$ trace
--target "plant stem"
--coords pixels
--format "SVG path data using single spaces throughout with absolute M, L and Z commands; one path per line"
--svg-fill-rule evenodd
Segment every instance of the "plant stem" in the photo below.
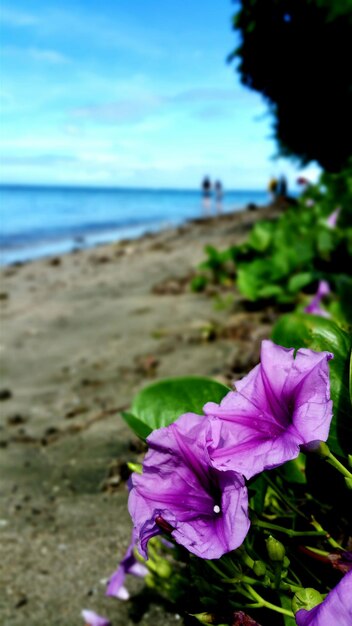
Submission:
M 271 603 L 267 601 L 263 598 L 249 585 L 245 585 L 249 592 L 253 598 L 253 599 L 257 600 L 259 605 L 277 612 L 290 617 L 294 617 L 294 614 L 290 611 L 278 606 Z
M 288 590 L 292 592 L 300 591 L 302 590 L 302 586 L 299 586 L 292 583 L 288 581 L 281 581 L 281 583 L 280 588 L 284 590 Z
M 235 608 L 242 610 L 248 608 L 262 608 L 262 605 L 259 603 L 242 604 L 238 603 L 232 603 L 232 607 Z
M 317 582 L 320 587 L 322 585 L 322 581 L 302 560 L 298 558 L 298 556 L 294 553 L 293 552 L 290 556 L 297 562 L 301 570 L 303 568 L 304 571 L 312 578 Z
M 319 522 L 318 523 L 312 515 L 311 523 L 314 528 L 318 531 L 323 531 L 324 534 L 326 539 L 331 546 L 335 548 L 341 549 L 341 545 L 334 539 L 331 536 L 328 532 L 323 529 Z
M 325 442 L 320 442 L 319 446 L 313 450 L 313 453 L 318 455 L 321 459 L 325 461 L 343 475 L 347 479 L 348 485 L 352 480 L 352 473 L 333 455 L 328 446 Z
M 291 502 L 282 492 L 268 476 L 264 473 L 263 472 L 263 477 L 266 481 L 271 487 L 282 501 L 294 512 L 302 517 L 307 520 L 307 516 L 303 513 L 291 503 Z
M 241 554 L 243 563 L 252 569 L 254 564 L 254 560 L 249 556 L 249 554 L 245 551 Z
M 327 551 L 321 550 L 314 547 L 309 546 L 305 546 L 306 549 L 317 554 L 317 555 L 326 556 L 326 557 L 329 556 L 330 553 Z
M 333 467 L 338 471 L 346 478 L 352 479 L 352 473 L 330 452 L 329 451 L 329 456 L 325 458 L 326 462 Z
M 303 537 L 326 536 L 327 534 L 323 529 L 314 531 L 297 531 L 290 529 L 277 525 L 259 520 L 256 520 L 252 525 L 267 529 L 272 530 L 286 534 L 290 537 Z
M 231 601 L 231 607 L 234 609 L 238 609 L 243 611 L 244 609 L 249 608 L 262 608 L 262 605 L 259 603 L 255 603 L 245 604 L 237 602 Z
M 208 566 L 212 569 L 223 579 L 227 579 L 226 574 L 217 567 L 212 560 L 207 560 L 206 562 Z
M 235 577 L 231 579 L 224 579 L 223 582 L 229 584 L 239 583 L 256 584 L 263 585 L 264 583 L 263 582 L 251 577 L 247 576 L 242 576 L 240 577 Z

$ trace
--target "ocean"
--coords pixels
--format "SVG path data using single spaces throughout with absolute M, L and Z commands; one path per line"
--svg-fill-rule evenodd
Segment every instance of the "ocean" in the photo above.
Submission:
M 148 232 L 155 232 L 168 227 L 179 225 L 190 219 L 201 217 L 203 213 L 200 191 L 153 189 L 22 186 L 5 185 L 0 187 L 0 264 L 5 265 L 68 252 L 76 248 L 86 248 L 117 240 L 137 237 Z M 239 210 L 251 202 L 260 205 L 268 204 L 268 194 L 264 191 L 248 191 L 243 190 L 225 192 L 223 203 L 223 213 Z M 215 206 L 211 211 L 215 215 Z

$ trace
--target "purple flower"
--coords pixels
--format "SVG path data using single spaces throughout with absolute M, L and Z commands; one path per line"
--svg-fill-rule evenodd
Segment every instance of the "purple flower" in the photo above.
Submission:
M 85 626 L 111 626 L 111 622 L 106 618 L 99 615 L 93 611 L 89 610 L 82 610 L 81 614 L 83 618 L 85 621 Z
M 148 572 L 148 570 L 142 563 L 138 562 L 134 555 L 134 549 L 136 545 L 136 540 L 133 533 L 131 543 L 127 550 L 125 555 L 116 571 L 112 575 L 109 580 L 106 592 L 106 596 L 114 596 L 122 600 L 129 600 L 129 593 L 124 584 L 126 575 L 131 574 L 138 577 L 144 577 Z
M 201 558 L 216 559 L 241 545 L 249 529 L 247 490 L 242 476 L 233 471 L 221 472 L 211 467 L 206 448 L 206 435 L 209 423 L 203 416 L 187 413 L 169 426 L 155 431 L 146 439 L 150 448 L 145 458 L 142 475 L 132 474 L 132 487 L 129 498 L 129 510 L 134 523 L 135 531 L 139 538 L 139 551 L 147 559 L 147 545 L 150 538 L 163 532 L 169 533 L 176 541 Z
M 334 212 L 330 214 L 326 221 L 327 225 L 331 228 L 335 228 L 337 223 L 337 222 L 341 209 L 339 206 Z
M 233 470 L 241 473 L 248 479 L 265 469 L 274 468 L 298 456 L 301 445 L 319 441 L 326 441 L 332 417 L 332 403 L 330 399 L 329 371 L 327 361 L 333 357 L 332 353 L 300 349 L 294 357 L 295 350 L 283 348 L 267 340 L 262 342 L 261 353 L 261 363 L 240 381 L 236 381 L 236 391 L 228 393 L 219 405 L 214 403 L 207 403 L 203 410 L 210 418 L 207 447 L 213 466 L 220 470 Z
M 311 183 L 306 177 L 302 176 L 301 176 L 297 178 L 297 184 L 305 187 L 311 184 Z
M 305 307 L 304 312 L 317 315 L 324 317 L 330 317 L 329 313 L 320 306 L 321 301 L 324 297 L 330 293 L 330 287 L 328 281 L 320 281 L 318 287 L 317 291 L 315 295 L 309 304 Z
M 319 604 L 310 610 L 300 609 L 295 616 L 296 622 L 298 626 L 351 626 L 352 622 L 352 571 L 343 577 L 336 587 L 332 589 L 323 602 Z

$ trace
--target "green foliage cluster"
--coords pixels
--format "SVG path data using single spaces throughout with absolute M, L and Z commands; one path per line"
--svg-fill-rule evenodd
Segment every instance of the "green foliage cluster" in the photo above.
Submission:
M 350 525 L 350 506 L 347 489 L 352 488 L 350 471 L 346 467 L 352 467 L 352 335 L 347 331 L 348 323 L 341 324 L 341 305 L 347 303 L 340 285 L 351 286 L 349 275 L 352 246 L 350 205 L 352 176 L 345 174 L 324 176 L 318 185 L 307 188 L 298 205 L 289 209 L 275 222 L 257 222 L 244 244 L 221 252 L 211 247 L 207 247 L 208 259 L 202 266 L 199 285 L 210 278 L 219 284 L 232 286 L 234 279 L 247 298 L 263 300 L 270 297 L 278 302 L 296 304 L 300 290 L 318 279 L 326 278 L 339 295 L 339 308 L 330 306 L 330 319 L 296 310 L 281 316 L 273 328 L 272 339 L 276 344 L 289 348 L 331 352 L 335 356 L 329 361 L 331 398 L 333 402 L 333 415 L 327 444 L 320 444 L 318 453 L 307 448 L 295 459 L 279 467 L 258 474 L 247 482 L 251 523 L 251 529 L 240 547 L 216 560 L 200 559 L 175 542 L 169 533 L 163 537 L 153 537 L 149 543 L 149 557 L 146 562 L 135 549 L 135 557 L 147 567 L 146 585 L 175 608 L 188 624 L 200 623 L 227 626 L 238 624 L 269 624 L 273 626 L 295 626 L 293 614 L 301 607 L 309 609 L 322 601 L 324 593 L 340 581 Z M 152 431 L 175 422 L 181 414 L 190 411 L 201 415 L 206 401 L 220 402 L 230 389 L 216 381 L 195 376 L 161 380 L 142 389 L 135 397 L 130 410 L 122 415 L 135 434 L 145 441 Z M 327 224 L 327 219 L 339 207 L 337 226 Z M 131 470 L 142 473 L 142 465 L 130 464 Z
M 352 447 L 351 411 L 352 407 L 352 335 L 340 327 L 333 319 L 297 312 L 281 316 L 273 328 L 272 339 L 276 344 L 289 348 L 306 348 L 316 351 L 326 351 L 334 353 L 334 357 L 330 364 L 330 391 L 334 406 L 334 416 L 331 426 L 328 444 L 332 452 L 347 460 L 347 456 Z M 125 412 L 121 415 L 138 437 L 145 439 L 154 430 L 171 424 L 182 414 L 186 412 L 202 413 L 202 409 L 206 402 L 210 401 L 219 403 L 230 389 L 219 382 L 202 377 L 190 376 L 162 380 L 145 387 L 135 396 L 130 412 Z
M 331 424 L 328 442 L 329 447 L 333 452 L 346 460 L 349 452 L 352 448 L 352 335 L 340 327 L 334 320 L 315 315 L 296 312 L 281 316 L 274 327 L 272 335 L 273 342 L 288 348 L 308 348 L 315 351 L 327 351 L 333 353 L 334 357 L 329 365 L 330 373 L 330 391 L 334 407 L 334 417 Z
M 243 84 L 261 93 L 267 101 L 274 120 L 273 128 L 281 155 L 298 157 L 304 164 L 315 159 L 328 171 L 338 171 L 345 166 L 351 154 L 352 138 L 351 112 L 352 106 L 352 1 L 346 0 L 241 0 L 234 21 L 234 28 L 240 36 L 240 45 L 229 57 L 229 61 L 235 61 Z
M 194 377 L 180 377 L 176 379 L 166 379 L 148 386 L 136 395 L 132 404 L 131 411 L 122 413 L 123 418 L 138 437 L 144 439 L 155 429 L 167 426 L 172 423 L 181 415 L 186 412 L 201 414 L 204 404 L 209 401 L 220 402 L 229 390 L 227 387 L 215 381 L 202 377 L 192 376 Z
M 302 291 L 313 293 L 319 280 L 327 280 L 338 299 L 338 307 L 335 305 L 335 315 L 338 308 L 340 317 L 351 320 L 352 282 L 351 276 L 352 256 L 352 167 L 338 175 L 323 174 L 318 185 L 309 185 L 300 198 L 296 206 L 291 206 L 275 221 L 258 221 L 243 244 L 220 251 L 208 246 L 206 250 L 208 257 L 199 267 L 199 273 L 193 281 L 191 286 L 195 290 L 203 289 L 208 282 L 223 284 L 236 283 L 239 290 L 248 301 L 261 301 L 270 300 L 279 304 L 294 306 L 305 300 Z M 328 223 L 328 217 L 338 209 L 337 225 L 333 227 Z
M 295 626 L 291 611 L 301 607 L 310 608 L 323 600 L 316 588 L 331 587 L 339 580 L 328 561 L 341 558 L 342 552 L 339 544 L 326 531 L 341 538 L 348 532 L 348 505 L 345 486 L 342 480 L 335 482 L 335 475 L 313 454 L 305 455 L 301 453 L 298 458 L 274 470 L 267 471 L 253 478 L 248 484 L 252 523 L 251 530 L 241 547 L 215 561 L 204 560 L 194 556 L 167 536 L 167 540 L 154 537 L 149 543 L 149 558 L 146 562 L 135 552 L 136 556 L 147 568 L 146 584 L 175 607 L 187 624 L 206 623 L 223 625 L 269 623 L 273 626 Z M 352 337 L 331 320 L 307 314 L 293 313 L 282 317 L 275 326 L 272 337 L 275 342 L 284 346 L 334 352 L 334 358 L 330 363 L 331 397 L 335 407 L 328 442 L 329 448 L 348 466 L 348 452 L 351 448 L 352 375 L 351 371 Z M 204 403 L 211 399 L 219 403 L 228 392 L 228 388 L 210 379 L 197 377 L 184 377 L 159 381 L 141 390 L 134 399 L 130 413 L 125 413 L 124 418 L 135 433 L 143 439 L 153 430 L 172 423 L 187 409 L 201 414 Z M 254 615 L 260 622 L 252 621 L 247 612 L 253 613 L 255 608 Z M 248 590 L 253 594 L 260 601 L 255 604 Z M 305 596 L 313 593 L 312 601 Z M 268 609 L 272 609 L 268 622 Z M 133 471 L 142 471 L 135 466 Z M 270 604 L 263 598 L 270 598 Z

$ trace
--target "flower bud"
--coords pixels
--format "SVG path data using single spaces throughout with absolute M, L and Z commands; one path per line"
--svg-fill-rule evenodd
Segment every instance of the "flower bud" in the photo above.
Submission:
M 267 550 L 269 557 L 272 561 L 277 562 L 283 561 L 285 554 L 285 548 L 282 543 L 277 540 L 271 535 L 266 540 L 266 544 Z
M 157 587 L 155 577 L 150 573 L 146 575 L 144 580 L 145 580 L 146 585 L 151 588 Z
M 290 564 L 290 561 L 288 557 L 286 555 L 283 560 L 283 566 L 285 569 L 289 569 L 288 568 Z
M 214 624 L 215 622 L 215 616 L 216 615 L 204 612 L 203 613 L 193 614 L 190 615 L 195 618 L 202 624 Z
M 133 472 L 140 474 L 142 474 L 142 464 L 139 463 L 129 462 L 128 461 L 127 465 L 129 469 Z
M 319 444 L 314 446 L 316 447 L 311 446 L 310 448 L 309 443 L 306 447 L 305 445 L 305 450 L 308 452 L 313 452 L 318 456 L 323 459 L 327 459 L 328 458 L 330 454 L 330 450 L 326 443 L 321 441 L 319 442 L 312 442 L 315 444 Z
M 260 577 L 265 575 L 266 571 L 266 564 L 262 561 L 256 560 L 254 563 L 253 567 L 253 571 L 256 575 Z
M 172 574 L 173 570 L 171 564 L 165 559 L 160 559 L 156 564 L 155 571 L 158 575 L 159 577 L 164 578 L 170 578 Z
M 175 530 L 162 516 L 158 515 L 157 517 L 156 515 L 155 521 L 156 525 L 163 531 L 168 534 L 170 534 Z
M 313 588 L 303 588 L 298 592 L 297 592 L 293 598 L 292 603 L 292 609 L 294 613 L 301 609 L 310 610 L 323 601 L 321 594 Z
M 147 566 L 150 571 L 153 575 L 157 575 L 158 577 L 166 579 L 171 577 L 173 571 L 170 563 L 165 559 L 161 557 L 155 558 L 157 554 L 154 554 L 153 557 L 148 559 Z

